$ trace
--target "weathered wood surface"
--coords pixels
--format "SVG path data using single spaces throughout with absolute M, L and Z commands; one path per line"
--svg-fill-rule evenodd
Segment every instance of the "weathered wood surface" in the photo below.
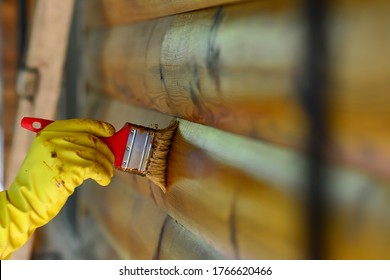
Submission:
M 145 178 L 118 171 L 114 176 L 122 179 L 104 189 L 89 188 L 85 198 L 102 228 L 122 252 L 121 257 L 135 257 L 129 252 L 141 252 L 128 245 L 133 243 L 144 244 L 149 237 L 150 248 L 156 249 L 156 240 L 165 216 L 153 207 L 156 206 L 197 237 L 200 244 L 206 243 L 210 246 L 209 256 L 245 259 L 257 258 L 280 259 L 300 259 L 306 257 L 305 218 L 303 192 L 306 182 L 305 158 L 295 151 L 197 124 L 181 120 L 178 132 L 173 142 L 168 165 L 168 181 L 170 191 L 166 194 Z M 327 218 L 326 246 L 329 258 L 356 258 L 361 259 L 389 258 L 390 248 L 388 244 L 389 226 L 387 211 L 390 195 L 389 186 L 364 174 L 339 167 L 325 166 L 328 173 L 328 195 L 331 202 Z M 153 111 L 146 110 L 96 95 L 94 100 L 89 100 L 90 107 L 85 116 L 107 120 L 119 127 L 126 121 L 161 127 L 170 122 L 172 117 Z M 167 245 L 168 250 L 160 256 L 172 256 L 177 250 Z M 163 238 L 160 248 L 165 248 L 164 242 L 172 242 L 175 236 L 171 236 L 169 241 Z M 154 250 L 150 249 L 143 257 L 152 258 Z M 183 252 L 176 258 L 187 258 L 189 253 Z M 136 189 L 140 196 L 125 194 Z M 143 230 L 143 239 L 139 236 L 138 227 Z
M 243 2 L 249 0 L 167 0 L 163 1 L 155 0 L 92 0 L 86 0 L 84 8 L 86 19 L 86 28 L 95 28 L 113 26 L 126 24 L 149 19 L 161 17 L 186 12 L 227 4 L 238 2 Z
M 303 150 L 306 142 L 306 122 L 297 91 L 297 77 L 302 61 L 304 29 L 297 2 L 293 1 L 260 1 L 251 3 L 245 3 L 175 15 L 154 20 L 107 29 L 101 29 L 88 33 L 87 56 L 87 81 L 89 87 L 125 101 L 202 124 L 287 147 Z M 337 163 L 368 171 L 377 176 L 390 179 L 390 144 L 390 129 L 386 129 L 390 121 L 390 80 L 387 76 L 390 71 L 390 40 L 387 30 L 389 4 L 378 1 L 342 1 L 334 4 L 330 10 L 327 28 L 329 33 L 330 55 L 330 79 L 328 116 L 330 140 L 327 151 L 328 157 Z

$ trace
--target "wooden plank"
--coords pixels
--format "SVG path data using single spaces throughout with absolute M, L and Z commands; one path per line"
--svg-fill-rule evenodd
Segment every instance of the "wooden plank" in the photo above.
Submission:
M 191 11 L 232 3 L 248 1 L 249 0 L 170 0 L 166 1 L 150 0 L 97 0 L 87 0 L 85 3 L 86 27 L 91 29 L 96 28 L 120 25 L 131 23 L 139 21 L 171 15 Z
M 180 120 L 179 128 L 172 145 L 168 168 L 169 191 L 167 195 L 145 178 L 118 171 L 115 175 L 120 177 L 127 182 L 125 187 L 134 189 L 149 199 L 183 226 L 225 258 L 254 259 L 305 259 L 306 245 L 306 234 L 303 194 L 306 183 L 306 161 L 304 156 L 295 151 L 186 121 Z M 331 205 L 327 217 L 327 248 L 329 252 L 329 258 L 343 258 L 376 259 L 389 258 L 390 248 L 387 241 L 389 230 L 389 222 L 386 211 L 390 196 L 390 186 L 361 172 L 329 165 L 325 167 L 328 175 L 327 191 Z M 135 122 L 145 117 L 145 125 L 168 123 L 172 117 L 105 98 L 97 94 L 88 113 L 88 117 L 101 118 L 116 124 L 124 121 Z M 119 193 L 110 200 L 120 203 L 122 197 Z M 124 201 L 122 206 L 115 207 L 127 207 Z
M 88 84 L 94 90 L 108 94 L 129 103 L 135 104 L 188 120 L 276 144 L 301 150 L 305 148 L 306 121 L 297 92 L 297 73 L 302 64 L 301 57 L 303 50 L 303 34 L 304 30 L 297 3 L 292 1 L 261 1 L 181 14 L 150 21 L 91 32 L 88 39 L 87 54 L 88 67 L 86 72 Z M 390 41 L 386 31 L 388 4 L 378 1 L 336 2 L 329 13 L 328 27 L 330 46 L 330 68 L 331 78 L 328 113 L 330 141 L 328 147 L 328 157 L 337 163 L 368 171 L 374 175 L 390 179 L 390 146 L 387 141 L 390 137 L 390 130 L 384 129 L 390 122 L 389 101 L 390 80 L 386 78 L 390 68 Z
M 25 130 L 21 128 L 19 122 L 22 116 L 29 114 L 36 116 L 50 119 L 55 117 L 62 76 L 62 71 L 67 45 L 67 36 L 73 8 L 73 0 L 62 1 L 57 5 L 51 5 L 49 0 L 38 0 L 32 26 L 28 51 L 26 57 L 26 65 L 31 69 L 36 69 L 37 73 L 36 81 L 39 85 L 34 97 L 34 103 L 30 105 L 31 109 L 27 109 L 29 101 L 22 98 L 17 110 L 19 115 L 16 119 L 14 130 L 13 142 L 23 138 L 27 138 Z M 10 185 L 17 172 L 21 162 L 23 160 L 29 145 L 25 144 L 21 145 L 13 145 L 11 152 L 12 156 L 9 163 L 10 169 L 7 174 L 8 179 L 6 185 Z

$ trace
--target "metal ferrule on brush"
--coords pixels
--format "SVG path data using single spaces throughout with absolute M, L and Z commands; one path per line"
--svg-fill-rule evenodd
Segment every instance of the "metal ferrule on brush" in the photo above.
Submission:
M 153 130 L 149 130 L 139 126 L 132 125 L 127 141 L 126 147 L 121 166 L 121 169 L 124 171 L 141 175 L 146 175 L 147 168 L 151 152 L 152 152 L 152 145 L 154 138 L 155 134 Z

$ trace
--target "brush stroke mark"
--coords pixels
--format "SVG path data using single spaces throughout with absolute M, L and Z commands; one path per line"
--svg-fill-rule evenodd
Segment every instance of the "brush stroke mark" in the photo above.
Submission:
M 156 250 L 153 257 L 153 260 L 159 260 L 161 248 L 162 241 L 166 226 L 167 225 L 170 218 L 169 214 L 168 216 L 167 214 L 166 216 L 163 223 L 160 231 L 159 238 Z
M 218 93 L 220 90 L 220 79 L 219 75 L 220 61 L 220 50 L 218 46 L 216 46 L 216 38 L 218 31 L 220 25 L 224 17 L 223 7 L 219 7 L 213 17 L 213 21 L 210 29 L 209 34 L 207 45 L 206 61 L 207 69 L 209 75 L 214 81 L 217 87 Z
M 236 260 L 241 259 L 240 256 L 239 251 L 237 238 L 237 234 L 236 219 L 237 219 L 236 214 L 236 210 L 238 194 L 238 189 L 237 187 L 233 195 L 233 199 L 231 209 L 230 208 L 229 223 L 230 241 L 233 247 L 235 256 L 234 257 Z

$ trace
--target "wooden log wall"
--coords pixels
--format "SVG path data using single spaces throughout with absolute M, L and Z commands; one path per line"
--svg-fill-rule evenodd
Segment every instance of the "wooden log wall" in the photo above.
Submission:
M 110 244 L 116 253 L 115 258 L 150 259 L 155 258 L 174 259 L 201 258 L 236 259 L 262 258 L 271 259 L 305 259 L 306 248 L 305 237 L 305 210 L 302 201 L 305 182 L 305 156 L 295 151 L 190 122 L 181 119 L 178 132 L 174 140 L 170 156 L 168 178 L 171 190 L 166 194 L 145 178 L 131 175 L 124 172 L 117 172 L 113 183 L 107 188 L 100 188 L 91 182 L 91 186 L 78 189 L 83 206 L 79 213 L 89 212 L 88 219 L 93 219 L 104 235 L 97 243 Z M 325 167 L 329 175 L 328 194 L 331 204 L 327 218 L 328 253 L 330 258 L 388 258 L 388 221 L 389 185 L 367 175 L 348 169 L 329 165 Z M 91 106 L 85 116 L 108 120 L 120 128 L 124 119 L 147 125 L 167 125 L 172 117 L 94 94 L 88 102 Z M 106 258 L 110 256 L 94 251 L 94 257 Z M 167 225 L 167 216 L 170 224 L 175 225 L 176 230 Z M 79 220 L 82 228 L 85 217 Z M 88 237 L 87 230 L 80 234 Z M 93 246 L 87 246 L 88 252 L 92 250 Z M 189 246 L 193 242 L 198 244 Z
M 125 122 L 164 127 L 176 116 L 180 124 L 172 145 L 168 166 L 169 192 L 165 194 L 156 186 L 145 178 L 118 171 L 109 187 L 101 188 L 91 182 L 77 191 L 79 202 L 78 229 L 82 247 L 87 258 L 158 259 L 301 259 L 307 257 L 306 215 L 304 203 L 304 190 L 307 178 L 304 148 L 307 121 L 300 105 L 296 81 L 302 63 L 304 27 L 298 1 L 254 1 L 235 3 L 224 1 L 194 1 L 183 10 L 172 9 L 179 3 L 190 3 L 185 1 L 170 1 L 166 8 L 151 9 L 137 1 L 118 1 L 110 3 L 110 9 L 103 9 L 105 1 L 86 1 L 87 26 L 85 52 L 85 86 L 88 98 L 83 116 L 109 121 L 119 129 Z M 390 81 L 386 78 L 390 70 L 389 55 L 390 38 L 386 32 L 388 4 L 381 1 L 339 1 L 331 6 L 327 20 L 329 34 L 331 78 L 329 114 L 331 140 L 327 148 L 329 160 L 322 165 L 327 174 L 326 191 L 330 204 L 326 213 L 326 254 L 329 259 L 386 259 L 390 258 L 388 205 L 390 201 L 390 151 L 388 123 Z
M 297 90 L 297 75 L 302 64 L 303 42 L 304 29 L 297 1 L 256 1 L 247 3 L 175 15 L 154 20 L 97 30 L 89 34 L 87 84 L 95 90 L 106 93 L 123 100 L 195 122 L 276 144 L 303 150 L 305 142 L 306 121 L 300 105 Z M 388 112 L 390 81 L 386 76 L 390 69 L 389 54 L 390 40 L 386 32 L 388 4 L 384 4 L 380 1 L 344 1 L 333 6 L 329 12 L 328 29 L 329 33 L 331 86 L 328 115 L 331 139 L 328 149 L 329 158 L 339 163 L 369 171 L 375 175 L 390 178 L 390 148 L 387 141 L 390 137 L 390 129 L 385 129 L 390 121 Z

